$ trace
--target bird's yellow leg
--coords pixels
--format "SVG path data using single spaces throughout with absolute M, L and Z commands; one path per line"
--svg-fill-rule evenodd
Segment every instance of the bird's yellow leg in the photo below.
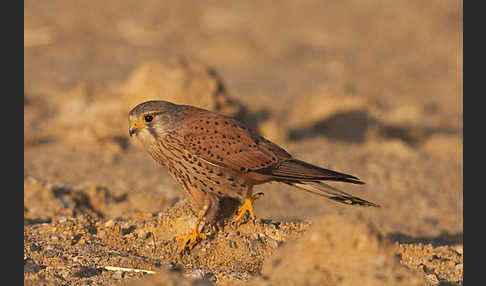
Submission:
M 198 239 L 205 239 L 206 235 L 199 232 L 199 227 L 200 223 L 204 216 L 204 213 L 200 213 L 196 222 L 195 226 L 190 234 L 186 235 L 179 236 L 175 239 L 179 240 L 183 240 L 183 244 L 180 250 L 181 253 L 185 251 L 186 247 L 188 247 L 190 251 L 194 246 L 197 243 Z
M 247 193 L 245 200 L 241 207 L 238 210 L 239 214 L 238 215 L 234 220 L 234 222 L 238 222 L 240 220 L 245 216 L 246 212 L 248 212 L 251 218 L 255 219 L 254 213 L 253 210 L 253 201 L 254 201 L 264 195 L 263 194 L 262 192 L 261 192 L 254 195 L 252 193 L 252 189 L 250 188 Z

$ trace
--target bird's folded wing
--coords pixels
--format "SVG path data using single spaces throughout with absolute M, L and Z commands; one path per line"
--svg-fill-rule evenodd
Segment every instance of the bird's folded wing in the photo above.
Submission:
M 189 150 L 197 156 L 215 164 L 241 171 L 249 171 L 272 167 L 277 165 L 283 159 L 289 158 L 291 156 L 281 148 L 260 136 L 251 133 L 247 128 L 237 121 L 231 118 L 207 112 L 201 111 L 199 115 L 194 110 L 189 117 L 184 117 L 184 128 L 177 131 L 182 137 L 185 148 Z
M 290 159 L 283 161 L 277 166 L 269 168 L 262 169 L 258 171 L 259 173 L 273 176 L 280 179 L 287 180 L 301 180 L 318 181 L 322 180 L 339 181 L 358 184 L 364 184 L 364 182 L 360 181 L 357 177 L 323 168 L 314 165 L 295 159 Z

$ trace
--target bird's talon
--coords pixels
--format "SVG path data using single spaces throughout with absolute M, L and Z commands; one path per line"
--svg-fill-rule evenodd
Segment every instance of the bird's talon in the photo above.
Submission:
M 258 193 L 253 195 L 251 195 L 247 196 L 243 204 L 238 210 L 238 216 L 232 221 L 237 222 L 239 221 L 246 215 L 247 211 L 253 221 L 254 219 L 255 221 L 255 216 L 253 210 L 253 201 L 254 201 L 264 195 L 263 191 Z
M 186 248 L 190 249 L 188 250 L 192 250 L 192 249 L 198 241 L 206 238 L 206 235 L 198 232 L 197 229 L 194 229 L 191 234 L 185 235 L 180 236 L 176 237 L 176 240 L 183 240 L 184 242 L 180 250 L 181 254 L 185 252 Z

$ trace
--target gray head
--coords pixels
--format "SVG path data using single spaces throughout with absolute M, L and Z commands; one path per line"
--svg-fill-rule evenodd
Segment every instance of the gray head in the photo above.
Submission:
M 166 101 L 153 101 L 144 102 L 134 107 L 129 113 L 129 132 L 130 136 L 135 135 L 143 142 L 151 139 L 153 140 L 173 129 L 177 128 L 183 117 L 183 107 Z

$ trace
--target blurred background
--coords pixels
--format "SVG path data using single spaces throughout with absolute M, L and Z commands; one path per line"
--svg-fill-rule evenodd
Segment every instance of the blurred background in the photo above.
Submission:
M 354 194 L 382 205 L 381 209 L 359 209 L 343 206 L 279 184 L 259 186 L 256 190 L 265 192 L 265 197 L 256 202 L 256 216 L 293 220 L 310 220 L 328 212 L 357 212 L 374 221 L 391 239 L 462 239 L 462 9 L 460 1 L 197 1 L 25 1 L 24 5 L 24 176 L 67 187 L 80 188 L 92 184 L 104 187 L 87 194 L 95 197 L 102 191 L 104 200 L 93 200 L 91 205 L 106 217 L 127 216 L 140 211 L 157 212 L 173 205 L 183 194 L 164 169 L 156 164 L 128 134 L 127 112 L 137 104 L 148 99 L 163 99 L 213 110 L 238 118 L 300 159 L 328 168 L 355 175 L 368 183 L 363 186 L 338 186 Z M 38 195 L 27 179 L 24 191 L 25 199 L 24 218 L 53 217 L 67 210 L 51 206 L 46 200 L 36 200 Z

